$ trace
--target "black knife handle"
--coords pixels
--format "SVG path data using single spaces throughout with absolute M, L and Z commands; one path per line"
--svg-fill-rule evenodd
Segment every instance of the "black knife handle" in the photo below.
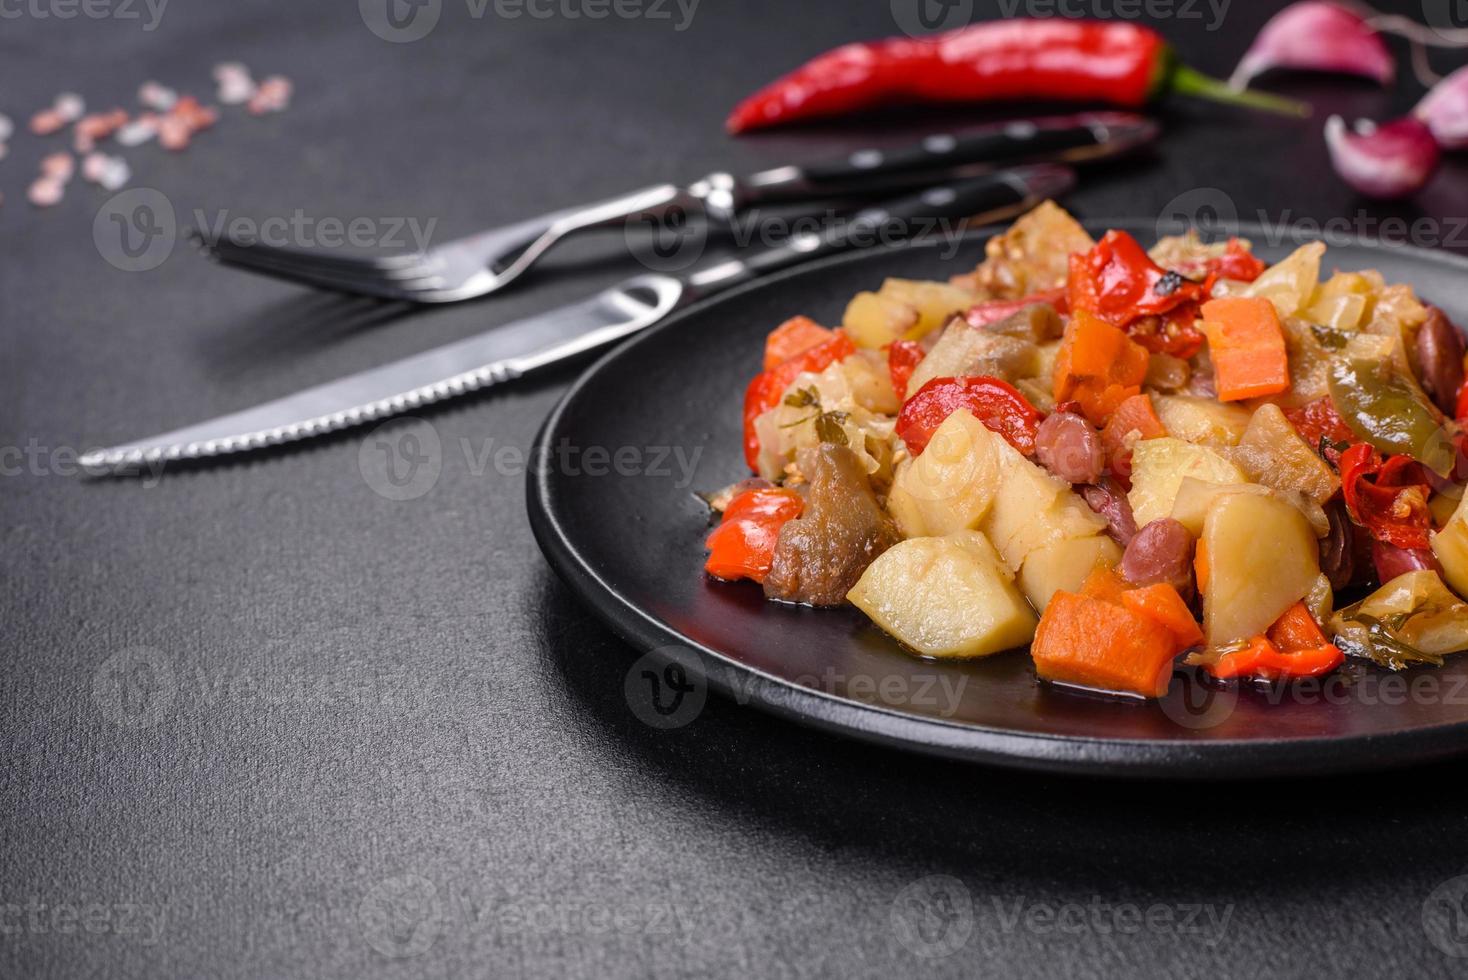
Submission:
M 961 181 L 932 186 L 922 191 L 874 205 L 848 215 L 828 214 L 816 230 L 803 231 L 775 245 L 729 258 L 711 260 L 683 276 L 692 297 L 705 296 L 789 266 L 849 250 L 961 234 L 961 223 L 970 219 L 985 224 L 1006 219 L 1048 198 L 1063 194 L 1075 184 L 1075 174 L 1071 169 L 1049 163 L 992 172 Z
M 914 144 L 885 150 L 873 148 L 857 150 L 838 160 L 778 168 L 754 174 L 739 181 L 740 205 L 859 194 L 945 180 L 980 171 L 975 165 L 1002 165 L 1020 161 L 1066 161 L 1119 155 L 1156 138 L 1156 123 L 1134 114 L 1109 112 L 1039 118 L 1011 122 L 964 134 L 933 134 Z

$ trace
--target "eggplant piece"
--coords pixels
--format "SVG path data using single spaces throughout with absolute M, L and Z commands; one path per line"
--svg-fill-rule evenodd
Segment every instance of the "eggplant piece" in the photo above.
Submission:
M 879 505 L 866 472 L 857 456 L 848 448 L 827 443 L 799 450 L 796 463 L 808 483 L 805 510 L 801 517 L 787 522 L 780 532 L 771 568 L 764 582 L 765 595 L 772 599 L 818 606 L 839 606 L 872 562 L 901 539 L 897 527 Z

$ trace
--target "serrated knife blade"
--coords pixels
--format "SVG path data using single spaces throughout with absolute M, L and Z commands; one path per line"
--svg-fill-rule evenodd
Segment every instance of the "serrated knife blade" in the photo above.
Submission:
M 207 458 L 293 442 L 383 418 L 524 376 L 535 370 L 614 343 L 663 318 L 684 300 L 688 287 L 671 276 L 651 274 L 632 278 L 587 300 L 485 331 L 478 335 L 201 423 L 121 445 L 86 453 L 78 460 L 83 470 L 92 475 L 128 475 L 175 461 Z

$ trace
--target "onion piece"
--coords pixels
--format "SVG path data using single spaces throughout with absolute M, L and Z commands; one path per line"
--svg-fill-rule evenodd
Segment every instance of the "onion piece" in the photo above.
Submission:
M 1440 151 L 1428 125 L 1415 118 L 1407 117 L 1379 125 L 1367 120 L 1360 120 L 1349 130 L 1341 116 L 1333 116 L 1326 122 L 1325 137 L 1334 167 L 1343 180 L 1361 193 L 1374 198 L 1391 199 L 1404 197 L 1422 188 L 1436 171 L 1440 158 Z
M 1412 115 L 1427 125 L 1439 146 L 1448 150 L 1468 149 L 1468 66 L 1457 70 L 1436 84 L 1413 110 Z
M 1382 85 L 1389 85 L 1395 77 L 1395 61 L 1381 36 L 1355 11 L 1326 0 L 1305 0 L 1287 7 L 1268 21 L 1244 55 L 1229 80 L 1230 88 L 1245 88 L 1252 79 L 1267 71 L 1278 68 L 1351 74 L 1372 78 Z

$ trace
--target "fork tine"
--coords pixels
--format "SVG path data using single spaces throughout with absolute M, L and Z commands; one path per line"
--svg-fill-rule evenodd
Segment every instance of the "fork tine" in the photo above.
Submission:
M 429 293 L 437 290 L 438 283 L 421 285 L 410 282 L 402 283 L 367 274 L 337 274 L 273 263 L 248 253 L 223 252 L 206 247 L 205 253 L 221 263 L 286 281 L 339 292 L 369 295 L 387 299 L 416 302 L 425 301 Z
M 371 256 L 355 256 L 323 253 L 287 246 L 270 244 L 254 240 L 238 240 L 227 233 L 211 239 L 201 231 L 195 230 L 193 234 L 198 239 L 213 245 L 223 245 L 240 249 L 257 249 L 291 257 L 303 261 L 357 267 L 369 267 L 379 271 L 395 270 L 421 264 L 424 253 L 417 253 Z
M 368 275 L 385 279 L 421 279 L 437 274 L 423 255 L 372 257 L 360 257 L 325 255 L 315 255 L 308 251 L 258 243 L 244 243 L 227 239 L 209 240 L 196 233 L 195 240 L 201 246 L 216 252 L 253 256 L 280 266 L 319 271 L 330 274 L 353 275 Z

